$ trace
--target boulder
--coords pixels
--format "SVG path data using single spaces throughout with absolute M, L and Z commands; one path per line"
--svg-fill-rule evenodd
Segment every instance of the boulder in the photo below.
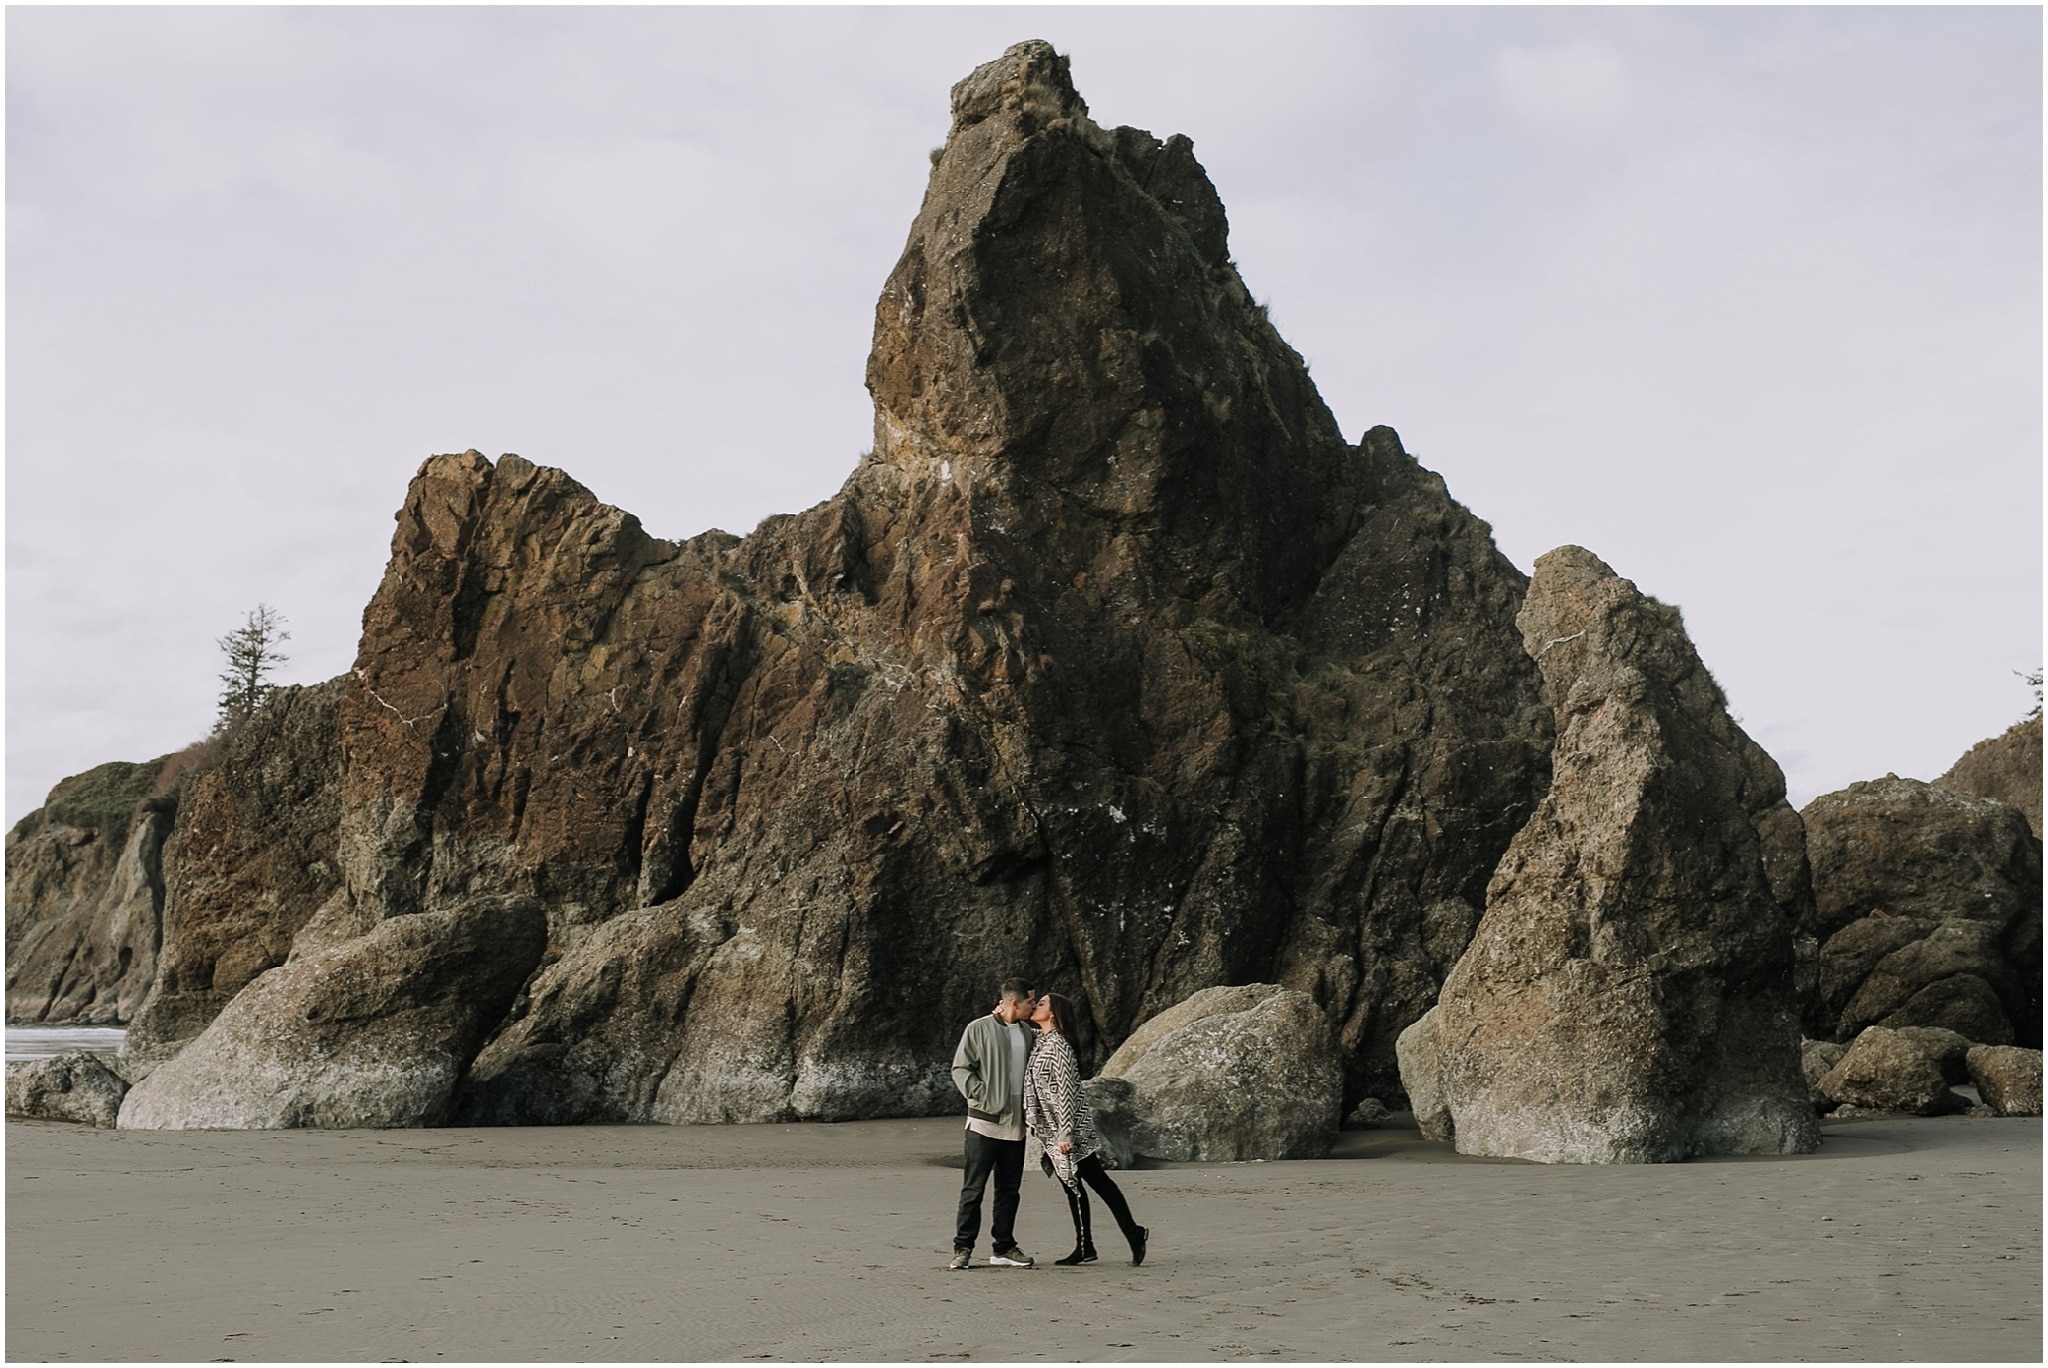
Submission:
M 262 973 L 286 962 L 294 936 L 340 887 L 337 853 L 339 769 L 335 725 L 343 684 L 338 678 L 319 685 L 280 687 L 243 722 L 220 738 L 214 763 L 188 783 L 164 851 L 162 939 L 154 978 L 134 1013 L 123 1048 L 124 1065 L 143 1072 L 199 1034 L 235 995 Z
M 1370 1129 L 1377 1128 L 1391 1117 L 1391 1112 L 1378 1098 L 1365 1098 L 1343 1121 L 1343 1129 Z
M 1319 1158 L 1328 1152 L 1341 1117 L 1342 1061 L 1322 1013 L 1308 996 L 1269 983 L 1206 989 L 1147 1022 L 1106 1062 L 1099 1077 L 1130 1085 L 1128 1141 L 1136 1157 L 1170 1161 Z
M 152 983 L 157 958 L 163 893 L 161 851 L 176 810 L 176 794 L 166 790 L 167 757 L 141 764 L 114 761 L 61 781 L 41 807 L 21 820 L 6 836 L 6 1012 L 9 1022 L 120 1026 L 132 1017 Z
M 1821 1081 L 1819 1091 L 1840 1103 L 1867 1112 L 1933 1115 L 1962 1110 L 1968 1103 L 1948 1089 L 1939 1058 L 1921 1041 L 1886 1027 L 1870 1027 L 1861 1033 Z
M 1947 1028 L 1908 1025 L 1894 1028 L 1900 1036 L 1917 1045 L 1934 1058 L 1949 1084 L 1965 1084 L 1971 1081 L 1966 1058 L 1974 1042 Z
M 2042 836 L 2043 757 L 2043 718 L 2038 712 L 1998 736 L 1978 743 L 1933 783 L 1949 791 L 1997 800 L 2021 811 L 2038 841 Z
M 1648 597 L 1586 550 L 1567 546 L 1540 558 L 1519 620 L 1528 650 L 1541 666 L 1558 725 L 1551 790 L 1508 849 L 1489 886 L 1484 920 L 1445 984 L 1434 1015 L 1431 1079 L 1403 1075 L 1412 1099 L 1436 1087 L 1460 1152 L 1559 1162 L 1663 1162 L 1716 1153 L 1776 1154 L 1812 1151 L 1820 1139 L 1801 1066 L 1796 942 L 1812 915 L 1793 814 L 1776 764 L 1729 718 L 1725 699 L 1688 640 L 1677 610 Z
M 2039 1043 L 2041 973 L 2041 846 L 2020 811 L 1999 801 L 1887 775 L 1817 798 L 1804 809 L 1821 941 L 1816 990 L 1806 1012 L 1809 1033 L 1846 1042 L 1872 1024 L 1947 1028 L 1977 1043 Z
M 1136 1120 L 1134 1105 L 1135 1088 L 1126 1080 L 1098 1076 L 1083 1080 L 1083 1087 L 1090 1100 L 1099 1139 L 1103 1146 L 1101 1155 L 1104 1165 L 1109 1168 L 1129 1169 L 1136 1166 L 1137 1157 L 1131 1143 L 1131 1133 Z
M 1984 1101 L 1998 1116 L 2040 1116 L 2042 1112 L 2042 1051 L 2012 1046 L 1980 1046 L 1968 1050 L 1966 1061 L 1969 1076 Z
M 1826 1095 L 1819 1085 L 1847 1051 L 1847 1046 L 1837 1042 L 1803 1039 L 1801 1043 L 1802 1072 L 1817 1109 L 1824 1112 L 1833 1108 L 1837 1100 Z
M 1447 1142 L 1455 1140 L 1455 1124 L 1444 1092 L 1438 1034 L 1439 1010 L 1434 1007 L 1401 1033 L 1397 1041 L 1397 1054 L 1401 1081 L 1419 1129 L 1427 1138 Z
M 132 1087 L 120 1109 L 119 1124 L 127 1129 L 413 1127 L 444 1123 L 458 1077 L 539 962 L 546 945 L 545 914 L 532 899 L 496 895 L 382 921 L 365 935 L 267 971 L 242 990 L 194 1040 Z
M 11 1115 L 81 1123 L 103 1128 L 114 1127 L 128 1085 L 100 1056 L 86 1051 L 70 1051 L 48 1058 L 6 1062 L 6 1112 Z
M 961 1027 L 1020 964 L 1075 997 L 1083 1068 L 1194 991 L 1272 981 L 1312 997 L 1335 1034 L 1347 1096 L 1392 1095 L 1395 1036 L 1428 1007 L 1475 926 L 1488 876 L 1547 784 L 1552 717 L 1513 621 L 1526 583 L 1475 518 L 1381 426 L 1350 443 L 1230 262 L 1225 210 L 1186 139 L 1097 126 L 1051 47 L 1027 42 L 963 80 L 921 208 L 877 305 L 868 373 L 875 441 L 835 498 L 736 536 L 663 540 L 559 471 L 473 452 L 429 459 L 409 488 L 339 711 L 339 863 L 351 916 L 405 915 L 472 891 L 528 894 L 544 906 L 557 956 L 531 985 L 463 1083 L 460 1115 L 489 1123 L 842 1119 L 955 1111 L 947 1064 Z

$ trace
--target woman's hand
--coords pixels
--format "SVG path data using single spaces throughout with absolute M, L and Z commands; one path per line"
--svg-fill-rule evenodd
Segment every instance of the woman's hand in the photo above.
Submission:
M 1074 1147 L 1073 1142 L 1069 1141 L 1060 1141 L 1057 1147 L 1060 1153 L 1064 1155 L 1070 1153 Z

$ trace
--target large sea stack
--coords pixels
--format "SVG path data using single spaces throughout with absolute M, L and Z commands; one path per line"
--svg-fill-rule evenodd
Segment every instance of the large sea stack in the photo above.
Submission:
M 1349 443 L 1229 261 L 1225 212 L 1187 140 L 1095 125 L 1050 46 L 1022 43 L 960 82 L 921 212 L 878 304 L 868 382 L 876 405 L 874 445 L 833 500 L 736 536 L 661 540 L 557 470 L 472 452 L 428 459 L 410 486 L 353 670 L 340 682 L 278 695 L 180 781 L 144 929 L 155 966 L 73 992 L 20 981 L 15 946 L 83 936 L 117 862 L 65 852 L 130 841 L 137 795 L 89 837 L 58 831 L 57 804 L 10 836 L 10 995 L 55 1021 L 90 994 L 133 1025 L 124 1070 L 143 1084 L 128 1124 L 329 1124 L 334 1118 L 529 1123 L 847 1118 L 956 1110 L 947 1064 L 958 1029 L 1019 971 L 1076 998 L 1083 1063 L 1098 1064 L 1140 1024 L 1204 988 L 1267 982 L 1304 995 L 1325 1020 L 1351 1102 L 1399 1094 L 1393 1041 L 1431 1002 L 1474 931 L 1488 877 L 1548 786 L 1553 714 L 1514 621 L 1527 585 L 1476 520 L 1382 426 Z M 498 978 L 470 993 L 391 919 L 459 917 L 465 954 L 491 964 L 490 908 L 520 909 L 508 945 L 545 920 L 540 965 L 501 1008 Z M 264 1027 L 324 998 L 309 965 L 402 966 L 305 1030 Z M 302 1101 L 276 1106 L 222 1092 L 260 1046 L 264 1071 Z M 383 1093 L 331 1066 L 360 1056 L 413 1081 Z M 385 999 L 457 1025 L 372 1021 Z
M 1798 815 L 1788 806 L 1779 767 L 1728 717 L 1725 699 L 1688 640 L 1676 610 L 1647 597 L 1586 550 L 1567 546 L 1541 557 L 1520 618 L 1529 651 L 1541 664 L 1557 716 L 1554 785 L 1511 846 L 1489 888 L 1486 915 L 1435 1008 L 1401 1043 L 1419 1122 L 1463 1152 L 1558 1162 L 1659 1162 L 1717 1153 L 1797 1153 L 1820 1143 L 1800 1060 L 1798 946 L 1810 942 L 1813 906 Z
M 1350 445 L 1229 261 L 1224 210 L 1186 140 L 1094 125 L 1058 54 L 1036 41 L 1016 46 L 954 88 L 953 124 L 904 252 L 879 299 L 868 381 L 876 407 L 874 447 L 833 500 L 738 537 L 661 541 L 557 471 L 471 453 L 428 460 L 411 487 L 339 711 L 339 863 L 350 915 L 365 925 L 488 893 L 529 894 L 547 911 L 551 956 L 463 1080 L 456 1114 L 473 1122 L 736 1121 L 916 1114 L 957 1108 L 946 1065 L 957 1033 L 1006 974 L 1028 972 L 1084 1004 L 1083 1055 L 1098 1062 L 1139 1023 L 1204 987 L 1269 980 L 1310 994 L 1340 1040 L 1351 1097 L 1395 1089 L 1394 1036 L 1426 1007 L 1475 926 L 1486 878 L 1546 786 L 1551 717 L 1513 622 L 1525 583 L 1473 517 L 1381 427 Z

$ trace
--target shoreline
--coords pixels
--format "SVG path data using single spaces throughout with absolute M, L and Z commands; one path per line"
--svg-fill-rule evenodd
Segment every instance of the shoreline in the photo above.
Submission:
M 1327 1160 L 1158 1166 L 1118 1175 L 1140 1219 L 1156 1231 L 1147 1265 L 1130 1269 L 1112 1229 L 1095 1266 L 1051 1268 L 1072 1239 L 1063 1199 L 1051 1181 L 1027 1172 L 1017 1237 L 1041 1267 L 946 1273 L 960 1131 L 958 1118 L 712 1127 L 618 1126 L 407 1131 L 132 1132 L 7 1120 L 8 1356 L 15 1359 L 162 1360 L 1133 1359 L 2038 1359 L 2041 1348 L 2041 1121 L 1957 1116 L 1826 1123 L 1819 1154 L 1646 1166 L 1551 1166 L 1460 1156 L 1403 1125 L 1344 1132 Z

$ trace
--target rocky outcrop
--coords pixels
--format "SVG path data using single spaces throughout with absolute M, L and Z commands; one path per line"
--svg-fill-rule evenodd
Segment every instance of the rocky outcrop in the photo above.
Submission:
M 2021 811 L 2038 841 L 2042 836 L 2043 720 L 2039 713 L 2013 726 L 1999 736 L 1982 741 L 1965 753 L 1950 769 L 1933 782 L 1948 791 L 2000 801 Z
M 80 1123 L 108 1129 L 114 1126 L 128 1084 L 99 1056 L 86 1051 L 71 1051 L 47 1058 L 6 1062 L 6 1112 L 11 1115 Z
M 2020 1047 L 1979 1045 L 1969 1050 L 1965 1061 L 1970 1079 L 1984 1101 L 1996 1114 L 2004 1116 L 2040 1116 L 2042 1112 L 2042 1051 Z
M 165 759 L 141 764 L 118 762 L 102 765 L 58 783 L 42 807 L 21 820 L 6 836 L 6 1012 L 9 1022 L 118 1026 L 132 1017 L 153 980 L 158 950 L 163 892 L 160 851 L 176 810 L 175 794 L 158 792 Z
M 1819 1139 L 1801 1068 L 1794 943 L 1812 915 L 1796 816 L 1786 803 L 1780 770 L 1728 716 L 1724 697 L 1693 650 L 1675 610 L 1643 595 L 1588 551 L 1568 546 L 1541 557 L 1519 620 L 1557 712 L 1552 788 L 1500 862 L 1475 939 L 1450 975 L 1415 1058 L 1434 1077 L 1407 1076 L 1409 1097 L 1439 1095 L 1459 1151 L 1558 1162 L 1655 1162 L 1715 1153 L 1792 1153 L 1813 1149 Z
M 528 894 L 545 906 L 557 957 L 534 981 L 463 1083 L 459 1115 L 486 1122 L 724 1121 L 904 1115 L 958 1108 L 945 1068 L 959 1029 L 1019 965 L 1076 998 L 1084 1064 L 1190 993 L 1219 984 L 1272 980 L 1308 995 L 1335 1032 L 1350 1096 L 1396 1092 L 1394 1036 L 1427 1007 L 1472 930 L 1489 873 L 1546 784 L 1551 719 L 1512 620 L 1525 585 L 1478 522 L 1381 427 L 1350 446 L 1229 262 L 1225 212 L 1185 139 L 1097 127 L 1051 48 L 1032 42 L 979 69 L 954 90 L 952 128 L 905 249 L 878 302 L 869 377 L 876 443 L 835 499 L 753 532 L 665 542 L 558 471 L 472 453 L 429 460 L 410 489 L 339 712 L 341 915 L 376 920 L 488 891 Z
M 1806 1013 L 1809 1034 L 1847 1041 L 1870 1025 L 1942 1027 L 1980 1044 L 2038 1044 L 2041 976 L 2041 845 L 2015 807 L 1909 779 L 1887 776 L 1814 799 L 1804 810 L 1821 942 L 1817 988 Z
M 366 934 L 267 971 L 244 988 L 198 1037 L 129 1090 L 118 1123 L 127 1129 L 414 1127 L 445 1123 L 457 1079 L 542 957 L 546 934 L 544 914 L 530 898 L 490 897 L 384 920 Z
M 339 764 L 334 725 L 343 685 L 337 679 L 317 686 L 282 688 L 218 742 L 218 760 L 185 789 L 175 827 L 164 847 L 163 933 L 156 974 L 129 1027 L 122 1056 L 145 1069 L 200 1033 L 242 988 L 287 959 L 294 936 L 338 889 Z
M 1949 1090 L 1939 1056 L 1918 1039 L 1884 1027 L 1871 1027 L 1862 1032 L 1820 1082 L 1818 1091 L 1836 1103 L 1866 1111 L 1923 1115 L 1935 1115 L 1963 1110 L 1968 1102 Z
M 1267 983 L 1205 989 L 1146 1022 L 1106 1061 L 1099 1078 L 1129 1085 L 1128 1100 L 1096 1123 L 1119 1133 L 1109 1146 L 1119 1152 L 1126 1146 L 1139 1160 L 1230 1161 L 1320 1158 L 1328 1152 L 1341 1120 L 1342 1063 L 1324 1016 L 1309 996 Z

